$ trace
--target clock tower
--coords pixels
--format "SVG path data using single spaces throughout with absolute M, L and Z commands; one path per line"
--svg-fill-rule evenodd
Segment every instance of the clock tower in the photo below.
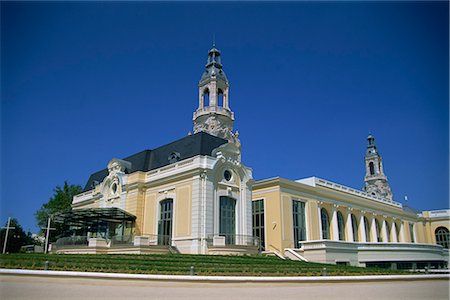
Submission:
M 366 151 L 365 158 L 366 174 L 364 179 L 365 183 L 364 191 L 372 195 L 382 197 L 392 201 L 392 192 L 390 187 L 386 176 L 383 169 L 382 158 L 378 151 L 375 143 L 375 139 L 373 135 L 369 134 L 367 139 L 368 143 Z
M 231 111 L 229 101 L 229 85 L 228 80 L 222 67 L 221 58 L 221 54 L 219 50 L 213 46 L 209 51 L 206 65 L 198 85 L 199 89 L 199 105 L 193 116 L 194 126 L 194 133 L 202 132 L 206 132 L 210 134 L 227 140 L 233 143 L 240 148 L 240 143 L 237 132 L 233 134 L 234 113 Z

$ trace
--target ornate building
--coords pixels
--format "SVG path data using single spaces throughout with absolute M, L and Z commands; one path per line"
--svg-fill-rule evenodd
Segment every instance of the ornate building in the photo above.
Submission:
M 200 254 L 244 254 L 260 252 L 299 260 L 367 266 L 383 266 L 403 268 L 430 267 L 443 267 L 448 260 L 450 210 L 418 212 L 395 201 L 383 169 L 382 159 L 375 144 L 375 138 L 369 134 L 365 160 L 365 188 L 361 191 L 317 177 L 293 180 L 276 177 L 257 181 L 253 181 L 252 170 L 241 163 L 241 146 L 238 133 L 233 131 L 234 115 L 230 108 L 229 83 L 222 66 L 220 51 L 214 47 L 209 51 L 205 69 L 198 84 L 199 92 L 198 107 L 193 116 L 194 134 L 155 149 L 143 151 L 122 159 L 111 158 L 105 169 L 93 173 L 89 178 L 83 193 L 74 197 L 72 212 L 58 216 L 56 221 L 65 223 L 71 228 L 67 238 L 62 238 L 53 245 L 53 251 L 71 253 L 152 253 L 173 251 Z
M 194 134 L 152 150 L 146 150 L 123 159 L 113 158 L 108 164 L 107 168 L 94 173 L 90 176 L 83 193 L 73 198 L 73 212 L 59 216 L 57 221 L 67 223 L 72 229 L 72 235 L 79 236 L 80 240 L 90 244 L 90 248 L 100 252 L 111 252 L 118 251 L 114 244 L 123 246 L 121 252 L 148 253 L 163 251 L 178 251 L 184 253 L 256 253 L 258 249 L 257 239 L 252 236 L 251 196 L 252 170 L 241 163 L 241 149 L 237 133 L 233 132 L 234 115 L 230 108 L 228 81 L 222 68 L 219 51 L 214 48 L 209 51 L 206 67 L 199 83 L 199 107 L 194 113 Z M 63 239 L 53 245 L 55 250 L 66 252 L 77 252 L 80 250 L 67 248 Z

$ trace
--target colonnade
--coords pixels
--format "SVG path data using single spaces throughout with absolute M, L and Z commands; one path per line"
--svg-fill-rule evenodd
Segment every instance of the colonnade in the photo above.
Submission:
M 340 240 L 350 242 L 382 242 L 384 243 L 411 242 L 415 241 L 413 224 L 411 227 L 412 233 L 407 238 L 404 227 L 411 223 L 406 222 L 402 219 L 372 212 L 336 205 L 331 205 L 331 210 L 321 203 L 318 207 L 320 229 L 320 239 Z M 329 220 L 322 220 L 322 217 L 329 216 Z M 324 233 L 330 233 L 327 237 L 323 237 Z M 325 216 L 322 211 L 324 209 L 327 211 Z M 323 226 L 328 226 L 328 228 L 323 228 Z

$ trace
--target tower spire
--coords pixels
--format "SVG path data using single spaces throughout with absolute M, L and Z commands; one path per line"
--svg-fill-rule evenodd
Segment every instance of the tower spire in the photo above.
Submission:
M 228 140 L 235 143 L 239 146 L 240 144 L 239 140 L 233 132 L 234 114 L 230 109 L 229 100 L 229 84 L 221 62 L 221 53 L 215 46 L 215 34 L 213 37 L 213 47 L 209 50 L 205 69 L 198 84 L 199 90 L 199 105 L 193 116 L 194 128 L 195 133 L 203 131 L 208 133 Z
M 382 158 L 377 149 L 374 136 L 370 133 L 367 138 L 367 145 L 365 157 L 366 174 L 364 178 L 365 182 L 365 186 L 363 190 L 372 195 L 382 197 L 392 201 L 392 192 L 386 176 L 383 169 Z

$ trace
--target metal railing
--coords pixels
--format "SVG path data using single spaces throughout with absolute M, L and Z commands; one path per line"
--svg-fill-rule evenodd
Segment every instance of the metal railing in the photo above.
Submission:
M 86 236 L 71 236 L 69 237 L 65 237 L 59 238 L 56 242 L 52 243 L 52 248 L 57 249 L 67 247 L 87 247 L 88 245 L 88 237 Z
M 109 242 L 110 247 L 116 246 L 133 245 L 134 243 L 134 236 L 132 235 L 124 235 L 122 236 L 114 236 L 112 237 L 108 240 Z
M 69 237 L 65 237 L 59 238 L 56 242 L 52 243 L 52 249 L 58 249 L 72 247 L 89 247 L 89 238 L 94 238 L 91 236 L 71 236 Z M 113 236 L 109 238 L 104 239 L 106 242 L 108 247 L 134 246 L 134 235 L 125 235 L 121 236 Z M 142 235 L 148 238 L 148 244 L 145 246 L 170 246 L 172 242 L 171 236 L 165 235 Z
M 171 236 L 167 235 L 166 235 L 147 234 L 143 235 L 143 236 L 149 238 L 149 244 L 150 246 L 155 245 L 167 245 L 167 246 L 171 245 Z
M 206 237 L 207 246 L 250 246 L 260 248 L 260 242 L 259 238 L 250 235 L 228 234 L 213 234 Z

